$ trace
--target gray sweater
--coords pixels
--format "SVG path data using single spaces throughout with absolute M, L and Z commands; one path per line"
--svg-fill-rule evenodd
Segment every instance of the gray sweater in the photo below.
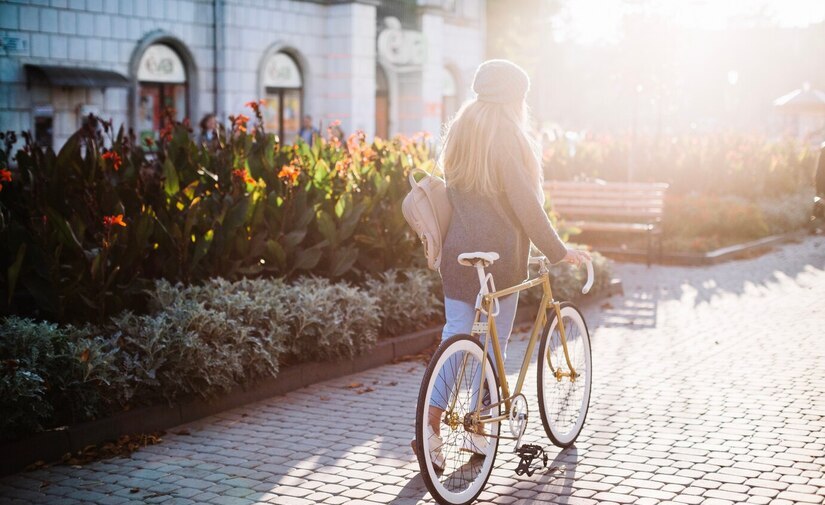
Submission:
M 561 261 L 566 254 L 566 247 L 553 228 L 543 207 L 544 195 L 521 167 L 506 167 L 499 163 L 501 191 L 496 197 L 486 197 L 460 191 L 448 186 L 448 193 L 453 209 L 452 219 L 443 246 L 440 270 L 445 297 L 473 304 L 480 287 L 475 268 L 459 265 L 457 258 L 459 254 L 467 252 L 497 252 L 500 257 L 487 271 L 492 273 L 498 290 L 521 283 L 527 276 L 527 269 L 531 240 L 542 253 L 553 263 Z

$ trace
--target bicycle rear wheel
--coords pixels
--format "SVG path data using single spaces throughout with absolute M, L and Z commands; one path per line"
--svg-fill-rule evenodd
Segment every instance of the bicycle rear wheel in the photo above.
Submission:
M 491 405 L 499 401 L 498 384 L 493 365 L 476 338 L 469 335 L 456 335 L 443 342 L 434 355 L 423 377 L 416 413 L 416 450 L 422 477 L 432 496 L 441 504 L 458 505 L 470 504 L 480 494 L 492 471 L 498 445 L 499 423 L 484 423 L 483 433 L 469 431 L 468 416 L 475 410 L 481 383 L 481 365 L 486 360 L 484 376 L 484 404 Z M 495 407 L 482 411 L 482 415 L 499 415 L 500 408 Z M 444 410 L 440 416 L 433 418 L 432 405 Z M 437 421 L 440 440 L 432 430 L 431 424 Z
M 560 311 L 564 326 L 569 359 L 577 375 L 573 378 L 569 377 L 570 368 L 564 354 L 558 322 L 555 312 L 552 308 L 548 310 L 548 321 L 539 348 L 538 373 L 538 391 L 539 409 L 543 425 L 546 433 L 555 446 L 568 447 L 572 445 L 581 432 L 588 412 L 592 380 L 592 360 L 589 334 L 582 315 L 574 305 L 565 302 L 561 304 Z

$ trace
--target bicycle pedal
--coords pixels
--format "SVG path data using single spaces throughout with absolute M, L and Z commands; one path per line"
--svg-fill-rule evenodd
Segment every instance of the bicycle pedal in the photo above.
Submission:
M 541 467 L 547 468 L 548 457 L 547 454 L 541 446 L 530 444 L 525 444 L 516 449 L 516 454 L 520 456 L 520 461 L 515 471 L 516 474 L 520 476 L 525 474 L 530 478 L 540 466 L 533 466 L 533 461 L 538 458 L 541 463 Z

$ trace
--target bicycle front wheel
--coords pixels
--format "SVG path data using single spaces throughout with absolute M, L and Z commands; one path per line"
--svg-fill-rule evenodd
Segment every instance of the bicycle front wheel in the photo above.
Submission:
M 560 310 L 566 337 L 567 357 L 562 342 L 558 319 L 553 308 L 548 310 L 548 321 L 539 349 L 538 372 L 538 391 L 539 409 L 543 425 L 546 433 L 555 446 L 568 447 L 573 444 L 583 428 L 589 406 L 592 378 L 592 363 L 590 339 L 584 319 L 576 307 L 568 303 L 562 303 Z M 571 374 L 570 364 L 576 374 Z
M 471 418 L 477 407 L 482 380 L 481 368 L 484 361 L 484 383 L 481 416 L 499 416 L 500 407 L 483 408 L 499 402 L 498 385 L 493 365 L 476 338 L 469 335 L 456 335 L 443 342 L 433 357 L 424 375 L 419 396 L 416 417 L 416 450 L 422 477 L 432 496 L 441 504 L 458 505 L 470 504 L 480 494 L 492 471 L 497 451 L 500 422 L 473 425 Z

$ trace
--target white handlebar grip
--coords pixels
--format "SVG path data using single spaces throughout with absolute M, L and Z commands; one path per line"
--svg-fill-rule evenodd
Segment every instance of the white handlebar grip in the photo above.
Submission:
M 582 294 L 587 294 L 592 287 L 595 279 L 593 266 L 591 261 L 586 261 L 587 275 L 587 281 L 582 290 Z

